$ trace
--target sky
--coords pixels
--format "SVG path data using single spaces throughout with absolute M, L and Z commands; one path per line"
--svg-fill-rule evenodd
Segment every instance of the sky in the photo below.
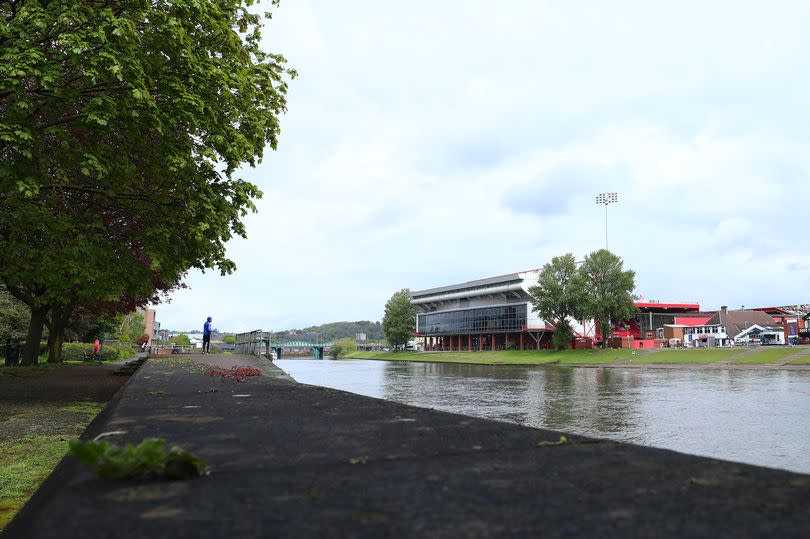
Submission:
M 261 165 L 239 171 L 263 190 L 257 213 L 245 218 L 249 238 L 229 241 L 228 254 L 239 268 L 231 276 L 191 271 L 185 288 L 156 308 L 163 328 L 194 329 L 210 314 L 221 331 L 279 330 L 344 320 L 381 320 L 387 298 L 401 288 L 422 289 L 540 267 L 556 255 L 572 252 L 579 258 L 605 246 L 605 208 L 594 203 L 599 192 L 618 192 L 619 202 L 608 208 L 608 245 L 636 274 L 636 293 L 650 300 L 699 302 L 704 309 L 810 303 L 810 32 L 810 1 L 541 1 L 413 0 L 409 2 L 283 0 L 264 32 L 264 49 L 283 54 L 300 75 L 292 82 L 277 151 L 268 151 Z

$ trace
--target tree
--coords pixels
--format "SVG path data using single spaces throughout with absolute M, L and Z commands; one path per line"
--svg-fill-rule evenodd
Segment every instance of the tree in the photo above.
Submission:
M 538 284 L 529 288 L 533 307 L 541 316 L 554 324 L 555 330 L 552 340 L 557 350 L 563 350 L 570 346 L 573 333 L 570 323 L 571 318 L 577 319 L 582 317 L 586 303 L 585 287 L 583 276 L 577 269 L 574 254 L 568 253 L 561 256 L 555 257 L 548 263 L 544 265 L 539 275 Z
M 15 298 L 0 286 L 0 347 L 8 340 L 15 342 L 22 341 L 25 337 L 26 331 L 30 317 L 30 312 L 27 306 Z
M 618 323 L 629 319 L 637 312 L 634 302 L 636 298 L 632 293 L 635 287 L 635 272 L 631 270 L 623 270 L 623 260 L 606 249 L 600 249 L 586 256 L 584 261 L 579 270 L 582 276 L 586 292 L 586 302 L 584 306 L 584 314 L 598 322 L 605 345 L 613 327 Z
M 137 343 L 138 339 L 144 334 L 145 325 L 143 313 L 137 312 L 132 312 L 120 317 L 119 324 L 114 337 L 121 342 L 126 343 Z
M 60 337 L 64 323 L 78 304 L 94 310 L 98 303 L 142 304 L 157 291 L 177 286 L 187 268 L 217 269 L 224 274 L 234 271 L 235 264 L 225 256 L 225 244 L 233 235 L 246 236 L 241 220 L 262 194 L 255 186 L 233 175 L 240 165 L 260 162 L 266 145 L 276 149 L 280 114 L 286 110 L 287 81 L 296 74 L 285 67 L 285 58 L 260 50 L 262 18 L 247 11 L 255 0 L 210 0 L 171 2 L 167 0 L 89 0 L 82 2 L 45 2 L 18 0 L 0 4 L 0 191 L 0 279 L 31 311 L 24 362 L 33 362 L 46 318 Z
M 413 337 L 416 325 L 417 308 L 411 303 L 409 289 L 402 289 L 392 295 L 386 304 L 384 316 L 382 323 L 383 330 L 388 341 L 397 350 L 408 342 L 409 339 Z
M 342 338 L 334 342 L 330 348 L 330 352 L 335 360 L 345 357 L 348 353 L 356 351 L 356 342 L 351 338 Z
M 233 335 L 227 335 L 223 337 L 222 342 L 226 344 L 234 345 L 236 342 L 236 337 Z
M 183 345 L 187 346 L 191 344 L 189 336 L 185 334 L 181 334 L 172 337 L 168 340 L 173 343 L 179 345 Z

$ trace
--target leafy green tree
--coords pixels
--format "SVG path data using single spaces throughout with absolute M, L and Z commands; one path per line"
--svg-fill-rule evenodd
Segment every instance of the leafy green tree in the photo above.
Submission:
M 416 326 L 416 321 L 417 309 L 411 302 L 409 289 L 402 289 L 392 295 L 386 304 L 384 316 L 382 323 L 383 330 L 388 341 L 397 350 L 408 342 L 413 336 Z
M 570 319 L 577 319 L 582 317 L 586 303 L 585 286 L 583 276 L 577 269 L 576 260 L 573 254 L 568 253 L 554 258 L 548 263 L 543 266 L 538 278 L 538 284 L 529 288 L 533 307 L 541 316 L 554 324 L 555 330 L 552 340 L 557 350 L 563 350 L 570 346 L 573 333 L 570 323 Z
M 139 312 L 134 312 L 120 316 L 118 327 L 114 337 L 121 342 L 126 343 L 137 343 L 138 339 L 144 335 L 145 326 L 144 315 Z
M 356 351 L 356 343 L 354 339 L 346 337 L 333 342 L 329 350 L 335 360 L 345 357 L 349 353 Z
M 228 335 L 223 337 L 222 342 L 226 344 L 234 345 L 236 342 L 236 337 L 233 335 Z
M 287 80 L 296 74 L 285 67 L 285 58 L 260 50 L 262 19 L 249 11 L 255 0 L 89 0 L 82 2 L 17 1 L 0 3 L 0 244 L 0 280 L 32 310 L 24 362 L 32 362 L 47 319 L 58 336 L 77 304 L 92 309 L 112 305 L 143 305 L 153 293 L 177 286 L 188 268 L 217 269 L 224 274 L 234 271 L 235 264 L 225 256 L 225 243 L 234 235 L 245 236 L 242 220 L 261 193 L 255 186 L 233 175 L 240 165 L 259 162 L 267 145 L 275 149 L 280 128 L 278 118 L 286 109 Z
M 181 334 L 172 337 L 168 340 L 173 343 L 179 345 L 183 345 L 187 346 L 191 344 L 189 336 L 185 334 Z
M 0 348 L 8 340 L 15 342 L 24 340 L 30 317 L 30 312 L 27 306 L 15 298 L 4 288 L 0 287 Z
M 632 293 L 635 287 L 635 272 L 631 270 L 623 270 L 623 260 L 606 249 L 600 249 L 586 256 L 584 262 L 579 269 L 585 285 L 586 299 L 583 311 L 586 317 L 595 319 L 598 323 L 605 343 L 616 324 L 627 320 L 636 314 L 637 310 L 634 304 L 636 298 Z

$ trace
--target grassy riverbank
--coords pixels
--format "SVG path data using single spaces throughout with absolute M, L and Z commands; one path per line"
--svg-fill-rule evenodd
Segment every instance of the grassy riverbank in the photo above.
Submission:
M 124 382 L 124 377 L 111 376 L 111 368 L 102 366 L 89 366 L 50 365 L 37 367 L 0 368 L 0 532 L 14 516 L 67 452 L 69 440 L 78 437 Z
M 434 352 L 351 352 L 348 358 L 400 361 L 460 363 L 494 365 L 504 364 L 527 365 L 563 365 L 578 366 L 616 364 L 673 364 L 696 365 L 723 364 L 772 364 L 788 357 L 802 349 L 783 347 L 776 348 L 764 347 L 756 350 L 740 349 L 641 350 L 635 352 L 626 349 L 553 351 L 549 350 L 531 351 Z

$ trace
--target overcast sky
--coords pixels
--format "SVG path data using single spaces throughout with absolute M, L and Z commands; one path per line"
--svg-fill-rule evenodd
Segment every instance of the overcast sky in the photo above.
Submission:
M 262 165 L 242 172 L 265 192 L 257 214 L 247 218 L 248 240 L 231 241 L 228 252 L 239 268 L 232 276 L 193 272 L 171 303 L 157 306 L 159 322 L 171 329 L 196 328 L 210 314 L 220 330 L 277 330 L 341 320 L 381 319 L 386 300 L 399 288 L 421 289 L 539 267 L 558 254 L 573 252 L 578 258 L 605 245 L 604 208 L 593 201 L 598 192 L 618 191 L 619 203 L 609 208 L 609 247 L 637 272 L 637 293 L 650 300 L 697 301 L 707 308 L 810 303 L 810 96 L 810 2 L 800 1 L 489 1 L 413 0 L 409 2 L 284 0 L 265 31 L 265 49 L 284 54 L 301 75 L 292 83 L 278 151 L 268 153 Z

